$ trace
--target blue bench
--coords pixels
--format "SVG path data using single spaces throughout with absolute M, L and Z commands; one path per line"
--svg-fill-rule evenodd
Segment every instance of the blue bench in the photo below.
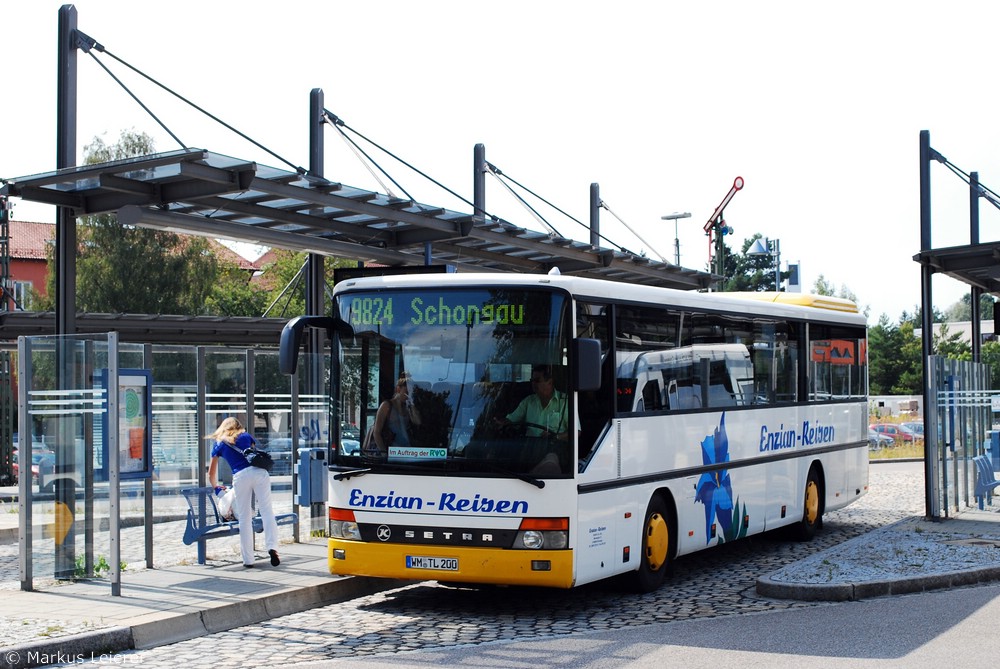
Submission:
M 976 468 L 975 496 L 980 510 L 984 510 L 984 499 L 992 506 L 993 490 L 1000 485 L 1000 480 L 996 479 L 992 463 L 989 457 L 984 455 L 973 458 Z
M 183 539 L 184 545 L 199 544 L 198 555 L 198 564 L 205 564 L 205 541 L 212 538 L 239 535 L 239 520 L 225 520 L 218 509 L 217 498 L 212 487 L 199 487 L 180 490 L 188 503 L 187 519 Z M 277 525 L 295 524 L 299 519 L 295 512 L 275 515 Z M 258 513 L 252 520 L 254 533 L 263 533 L 262 520 Z

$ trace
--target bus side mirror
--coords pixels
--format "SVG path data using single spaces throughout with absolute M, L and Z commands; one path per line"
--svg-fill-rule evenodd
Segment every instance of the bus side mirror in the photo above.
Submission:
M 297 361 L 304 329 L 308 327 L 327 329 L 327 336 L 331 338 L 334 329 L 350 330 L 349 326 L 341 320 L 325 316 L 300 316 L 292 319 L 283 327 L 280 337 L 279 346 L 279 371 L 286 375 L 293 375 L 297 370 Z
M 602 364 L 601 357 L 601 343 L 598 339 L 579 338 L 573 340 L 573 358 L 575 362 L 574 373 L 574 388 L 578 391 L 594 391 L 599 390 L 602 384 L 601 375 Z

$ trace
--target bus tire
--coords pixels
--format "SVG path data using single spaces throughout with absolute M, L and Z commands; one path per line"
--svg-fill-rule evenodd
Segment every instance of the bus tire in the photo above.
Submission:
M 660 495 L 656 494 L 651 498 L 644 516 L 639 568 L 630 574 L 631 587 L 634 591 L 643 593 L 655 591 L 662 583 L 669 568 L 674 534 L 666 503 Z
M 823 494 L 821 478 L 815 465 L 810 468 L 803 495 L 803 512 L 801 520 L 793 526 L 793 538 L 799 541 L 809 541 L 814 537 L 818 529 L 822 527 L 823 506 L 822 502 Z

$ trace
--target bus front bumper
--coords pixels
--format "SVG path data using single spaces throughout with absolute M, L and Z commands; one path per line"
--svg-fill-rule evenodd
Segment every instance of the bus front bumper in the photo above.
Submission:
M 566 588 L 573 587 L 573 550 L 514 550 L 453 547 L 447 546 L 400 544 L 379 544 L 331 539 L 328 545 L 328 561 L 331 574 L 379 577 L 384 578 L 506 585 L 521 585 Z

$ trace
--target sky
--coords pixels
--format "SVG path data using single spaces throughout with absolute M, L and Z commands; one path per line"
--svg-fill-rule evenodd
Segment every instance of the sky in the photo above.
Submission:
M 95 136 L 113 144 L 124 130 L 148 133 L 159 152 L 180 148 L 170 133 L 184 144 L 276 167 L 308 166 L 310 90 L 323 89 L 326 108 L 351 127 L 471 202 L 474 145 L 484 143 L 488 162 L 586 225 L 591 183 L 600 185 L 602 236 L 630 250 L 673 261 L 678 238 L 682 267 L 706 271 L 710 253 L 704 226 L 739 176 L 745 184 L 725 208 L 732 250 L 757 233 L 779 243 L 781 264 L 800 262 L 804 291 L 819 279 L 854 294 L 872 326 L 885 314 L 894 323 L 920 306 L 919 156 L 919 131 L 928 130 L 932 146 L 965 173 L 976 171 L 982 184 L 1000 193 L 1000 128 L 993 70 L 1000 3 L 962 1 L 718 2 L 596 2 L 589 0 L 415 1 L 229 2 L 79 0 L 78 28 L 104 46 L 102 62 L 161 120 L 168 133 L 88 54 L 79 53 L 78 160 Z M 60 1 L 0 0 L 4 78 L 0 179 L 55 170 L 57 26 Z M 969 199 L 967 183 L 936 162 L 931 167 L 932 248 L 969 244 Z M 325 177 L 354 187 L 385 191 L 331 127 L 326 129 Z M 467 203 L 375 151 L 378 161 L 416 201 L 469 212 Z M 487 178 L 486 210 L 525 228 L 545 228 L 495 180 Z M 153 78 L 253 139 L 262 149 L 150 85 L 107 54 Z M 934 306 L 943 310 L 969 293 L 967 285 L 936 275 L 932 281 Z M 561 235 L 588 242 L 589 232 L 572 219 L 532 202 Z M 980 199 L 980 241 L 1000 240 L 1000 210 Z M 54 223 L 54 208 L 14 200 L 14 219 Z M 660 217 L 676 212 L 692 213 L 675 224 Z

